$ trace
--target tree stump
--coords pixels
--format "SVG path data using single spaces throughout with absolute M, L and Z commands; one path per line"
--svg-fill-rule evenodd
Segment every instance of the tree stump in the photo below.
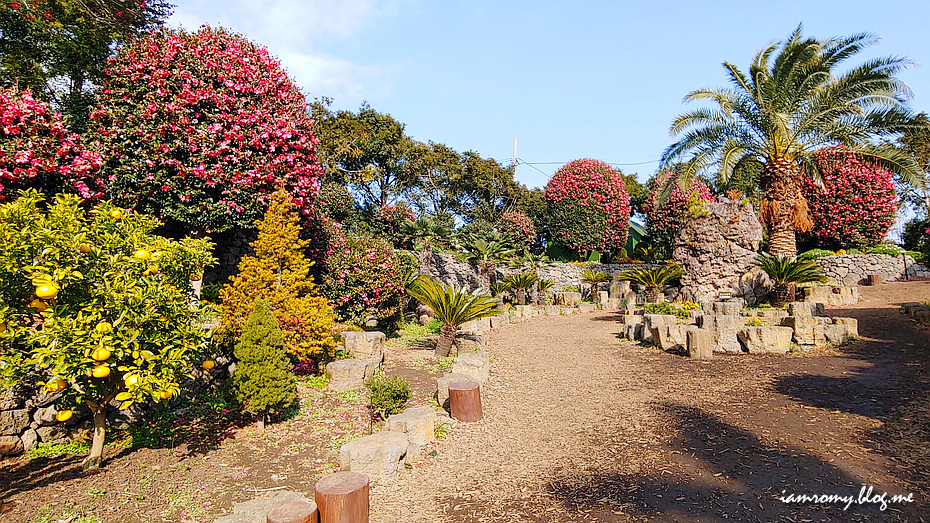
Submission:
M 369 478 L 364 474 L 356 472 L 338 472 L 325 477 L 318 481 L 315 487 L 315 500 L 319 511 L 320 523 L 367 523 L 369 519 Z
M 452 416 L 459 421 L 468 422 L 475 422 L 481 420 L 483 417 L 479 383 L 471 381 L 460 381 L 449 385 L 449 399 Z
M 318 523 L 318 515 L 317 504 L 311 501 L 304 499 L 294 499 L 284 501 L 274 506 L 266 515 L 266 523 Z
M 872 286 L 879 285 L 882 283 L 881 276 L 880 274 L 869 274 L 868 277 L 868 285 Z

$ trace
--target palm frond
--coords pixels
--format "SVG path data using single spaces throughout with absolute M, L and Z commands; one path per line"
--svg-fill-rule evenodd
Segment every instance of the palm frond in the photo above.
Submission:
M 478 290 L 471 292 L 465 288 L 454 285 L 449 286 L 430 278 L 421 278 L 407 291 L 410 295 L 432 309 L 436 317 L 446 325 L 456 328 L 466 322 L 481 318 L 498 314 L 498 301 L 494 298 L 483 294 Z
M 795 284 L 817 282 L 826 282 L 827 278 L 818 264 L 813 260 L 800 260 L 795 257 L 791 257 L 780 254 L 774 255 L 767 253 L 760 253 L 754 263 L 769 276 L 775 285 Z
M 680 278 L 684 273 L 682 268 L 675 264 L 670 264 L 659 267 L 629 269 L 619 273 L 619 278 L 643 285 L 647 287 L 661 287 L 669 282 Z

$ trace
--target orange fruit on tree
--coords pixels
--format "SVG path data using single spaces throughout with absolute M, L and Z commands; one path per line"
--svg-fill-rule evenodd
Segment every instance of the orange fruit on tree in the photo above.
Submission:
M 162 253 L 159 251 L 153 251 L 151 254 L 151 258 L 149 258 L 153 261 L 157 261 L 162 257 Z
M 161 391 L 157 393 L 158 397 L 163 400 L 169 399 L 172 397 L 172 393 L 168 391 Z
M 92 376 L 96 378 L 104 378 L 110 375 L 110 370 L 109 366 L 101 364 L 96 366 L 92 369 Z
M 93 244 L 84 242 L 86 243 L 81 243 L 79 247 L 79 251 L 82 255 L 87 253 L 93 248 Z
M 140 383 L 140 379 L 138 375 L 129 375 L 124 378 L 124 382 L 128 388 L 130 386 L 135 386 L 139 384 Z
M 197 281 L 202 279 L 202 274 L 196 273 L 189 275 L 189 280 L 192 281 Z
M 57 295 L 59 290 L 58 286 L 54 283 L 49 283 L 47 284 L 43 284 L 36 287 L 36 296 L 43 299 L 49 299 L 53 298 Z
M 124 214 L 122 210 L 118 209 L 113 209 L 110 214 L 111 218 L 115 219 L 116 220 L 120 220 L 123 216 Z
M 65 422 L 69 420 L 73 415 L 73 410 L 61 410 L 56 413 L 56 420 L 59 422 Z
M 151 258 L 151 253 L 148 251 L 144 249 L 140 249 L 135 251 L 133 255 L 135 259 L 144 260 L 150 260 Z
M 7 326 L 6 323 L 0 323 L 0 333 L 2 333 L 6 331 L 7 330 Z
M 63 379 L 59 378 L 54 378 L 56 379 L 50 381 L 46 383 L 45 388 L 47 391 L 53 393 L 62 391 L 66 387 L 66 383 Z
M 34 299 L 29 303 L 29 307 L 35 309 L 40 313 L 44 311 L 48 308 L 48 304 L 40 299 Z
M 104 361 L 108 359 L 111 355 L 111 351 L 104 347 L 99 347 L 94 349 L 91 354 L 91 358 L 97 361 Z
M 96 331 L 102 334 L 104 334 L 112 331 L 112 325 L 108 322 L 104 321 L 99 323 L 98 324 L 95 328 Z
M 201 366 L 205 370 L 210 370 L 214 368 L 215 366 L 215 361 L 208 359 L 203 362 Z

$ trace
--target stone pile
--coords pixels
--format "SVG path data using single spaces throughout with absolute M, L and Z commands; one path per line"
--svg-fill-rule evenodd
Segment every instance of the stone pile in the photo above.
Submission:
M 365 332 L 347 331 L 341 333 L 341 344 L 352 357 L 327 363 L 325 367 L 325 373 L 328 379 L 328 388 L 339 392 L 364 388 L 365 382 L 373 376 L 384 360 L 385 334 L 381 332 Z
M 898 256 L 893 256 L 885 254 L 847 254 L 841 255 L 820 257 L 815 260 L 830 280 L 840 285 L 851 286 L 859 285 L 867 282 L 869 274 L 879 274 L 883 282 L 898 281 L 916 277 L 930 277 L 930 269 L 915 261 L 910 255 Z
M 804 287 L 799 290 L 803 297 L 803 301 L 808 302 L 817 302 L 822 303 L 829 307 L 842 306 L 855 304 L 859 302 L 860 298 L 858 287 L 824 286 L 812 286 L 810 287 Z
M 828 344 L 839 345 L 857 337 L 858 327 L 856 318 L 828 317 L 823 303 L 799 302 L 790 303 L 787 311 L 762 309 L 744 310 L 742 299 L 707 304 L 703 311 L 694 311 L 688 320 L 671 315 L 642 314 L 641 310 L 621 316 L 621 335 L 627 339 L 657 346 L 663 350 L 687 353 L 693 357 L 706 358 L 711 352 L 752 353 L 771 353 L 784 354 L 793 350 L 804 351 L 824 347 Z M 758 322 L 765 325 L 751 325 Z
M 930 326 L 930 304 L 913 302 L 903 304 L 902 307 L 903 312 L 914 319 L 921 324 Z

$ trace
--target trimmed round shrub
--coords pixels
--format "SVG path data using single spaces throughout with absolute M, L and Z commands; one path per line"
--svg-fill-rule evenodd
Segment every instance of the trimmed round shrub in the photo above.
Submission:
M 808 246 L 835 250 L 866 247 L 880 243 L 896 221 L 897 201 L 891 172 L 852 154 L 832 149 L 818 152 L 817 163 L 822 173 L 824 188 L 820 187 L 812 178 L 807 178 L 802 187 L 802 192 L 807 200 L 814 228 L 800 239 Z
M 646 224 L 652 244 L 663 249 L 670 253 L 674 245 L 674 238 L 682 224 L 690 217 L 697 206 L 705 202 L 713 202 L 713 196 L 710 190 L 704 182 L 697 178 L 692 178 L 689 192 L 682 191 L 677 183 L 663 203 L 661 199 L 661 193 L 663 188 L 673 174 L 669 172 L 658 173 L 654 180 L 651 190 L 643 206 L 646 217 Z
M 550 229 L 554 240 L 559 244 L 583 253 L 592 251 L 605 252 L 618 252 L 626 245 L 630 213 L 630 198 L 624 188 L 624 181 L 620 173 L 602 161 L 590 159 L 579 159 L 568 163 L 557 171 L 546 185 L 545 192 L 550 214 Z
M 15 199 L 20 189 L 35 188 L 50 197 L 61 192 L 75 193 L 84 198 L 97 198 L 103 195 L 104 185 L 97 175 L 102 162 L 98 154 L 84 148 L 78 135 L 68 131 L 59 113 L 51 112 L 45 103 L 37 100 L 28 92 L 17 92 L 13 87 L 0 91 L 0 174 L 0 202 Z
M 236 34 L 204 26 L 194 33 L 166 30 L 153 32 L 124 48 L 110 59 L 99 94 L 99 106 L 91 112 L 91 131 L 106 162 L 103 172 L 109 176 L 108 196 L 118 203 L 183 225 L 187 232 L 223 231 L 235 228 L 250 228 L 263 214 L 273 193 L 282 186 L 292 198 L 303 220 L 309 221 L 313 214 L 312 205 L 318 191 L 319 168 L 314 155 L 315 140 L 304 95 L 267 50 Z

